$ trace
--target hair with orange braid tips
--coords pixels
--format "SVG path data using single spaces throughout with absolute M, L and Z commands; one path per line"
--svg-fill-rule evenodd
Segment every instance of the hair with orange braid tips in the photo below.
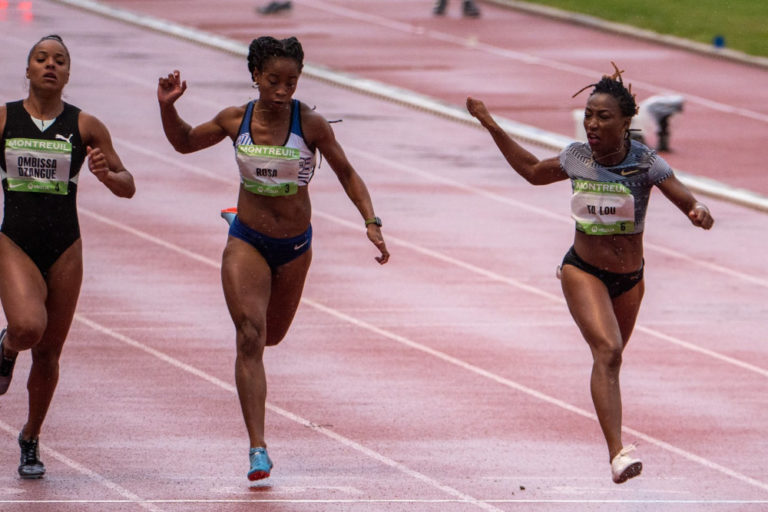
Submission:
M 575 97 L 588 88 L 594 87 L 590 95 L 598 93 L 606 93 L 616 98 L 622 115 L 632 117 L 638 113 L 638 107 L 634 95 L 631 90 L 631 84 L 625 88 L 622 78 L 622 74 L 625 70 L 620 70 L 615 63 L 611 61 L 615 72 L 611 75 L 604 75 L 599 82 L 587 85 L 571 96 Z

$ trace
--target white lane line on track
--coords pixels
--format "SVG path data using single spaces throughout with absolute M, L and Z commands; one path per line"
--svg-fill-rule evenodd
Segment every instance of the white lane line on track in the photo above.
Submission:
M 596 415 L 581 408 L 466 362 L 460 359 L 359 319 L 307 297 L 302 297 L 301 303 L 346 322 L 466 370 L 477 375 L 593 421 L 597 421 Z M 281 408 L 268 404 L 269 409 L 296 422 L 313 428 L 319 432 L 409 475 L 439 488 L 458 497 L 482 508 L 484 503 L 408 468 L 330 430 L 312 423 Z M 649 443 L 709 469 L 713 470 L 755 487 L 768 491 L 768 484 L 670 444 L 640 431 L 624 426 L 622 430 L 638 437 Z M 104 333 L 135 347 L 157 356 L 168 363 L 197 375 L 227 390 L 235 391 L 233 386 L 147 346 L 78 315 L 77 319 Z M 149 241 L 155 241 L 164 247 L 186 256 L 193 252 L 86 209 L 80 208 L 82 214 Z M 220 269 L 220 263 L 197 254 L 194 260 L 206 263 L 216 269 Z M 506 283 L 508 279 L 465 263 L 465 269 L 482 271 L 486 276 L 499 278 Z M 428 254 L 440 255 L 434 251 L 403 243 Z M 343 225 L 352 225 L 347 221 L 326 216 L 331 220 Z M 538 290 L 539 295 L 552 298 L 554 295 Z M 463 263 L 452 258 L 444 257 L 443 261 Z M 533 288 L 520 283 L 524 289 Z M 388 236 L 388 241 L 397 239 Z
M 163 512 L 163 509 L 157 507 L 125 488 L 90 469 L 84 465 L 68 457 L 62 453 L 47 446 L 46 444 L 40 443 L 39 446 L 40 451 L 76 471 L 84 475 L 97 483 L 121 496 L 126 499 L 115 502 L 134 504 L 152 512 Z M 0 428 L 8 433 L 16 440 L 19 430 L 0 420 Z M 45 502 L 45 500 L 0 500 L 0 503 L 38 503 Z
M 450 105 L 421 94 L 348 74 L 305 63 L 303 70 L 304 75 L 361 93 L 378 97 L 453 120 L 478 126 L 480 124 L 465 109 Z M 124 22 L 242 56 L 247 56 L 247 46 L 237 41 L 146 15 L 137 14 L 126 10 L 107 6 L 91 0 L 48 0 L 81 9 Z M 714 180 L 693 175 L 676 169 L 679 179 L 695 192 L 718 198 L 761 211 L 768 211 L 768 198 L 749 190 L 732 187 Z M 498 124 L 514 138 L 559 151 L 574 139 L 500 117 L 495 117 Z M 387 22 L 393 26 L 401 26 L 399 22 Z M 588 77 L 600 76 L 590 71 Z M 582 70 L 577 72 L 584 75 L 588 71 Z M 710 101 L 710 106 L 717 105 Z
M 466 503 L 487 511 L 502 512 L 501 510 L 432 478 L 367 447 L 353 440 L 339 434 L 325 427 L 316 424 L 296 414 L 268 402 L 266 406 L 268 410 L 303 426 L 308 427 L 336 441 L 341 444 L 429 486 L 457 499 L 459 502 Z M 93 329 L 125 344 L 149 354 L 172 366 L 202 379 L 232 394 L 238 394 L 235 386 L 149 346 L 142 343 L 91 320 L 80 314 L 76 314 L 75 319 Z M 200 256 L 196 261 L 207 261 L 208 265 L 218 269 L 220 266 L 218 262 Z M 185 255 L 189 255 L 190 251 L 177 247 L 176 252 Z M 141 238 L 149 240 L 155 237 L 148 235 Z M 162 247 L 169 247 L 165 243 Z
M 435 499 L 147 499 L 145 503 L 164 504 L 267 504 L 271 503 L 280 504 L 454 504 L 465 503 L 461 500 Z M 761 505 L 768 504 L 768 500 L 759 500 L 719 499 L 709 500 L 619 499 L 488 499 L 483 502 L 492 504 L 641 504 L 676 505 Z M 15 504 L 121 504 L 132 502 L 121 500 L 0 500 L 0 503 Z

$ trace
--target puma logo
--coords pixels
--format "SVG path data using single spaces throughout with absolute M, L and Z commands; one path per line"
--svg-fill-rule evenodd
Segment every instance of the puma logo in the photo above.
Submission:
M 70 134 L 69 137 L 64 137 L 64 136 L 60 134 L 56 134 L 55 139 L 58 140 L 62 140 L 67 142 L 71 144 L 71 139 L 73 135 L 74 134 Z

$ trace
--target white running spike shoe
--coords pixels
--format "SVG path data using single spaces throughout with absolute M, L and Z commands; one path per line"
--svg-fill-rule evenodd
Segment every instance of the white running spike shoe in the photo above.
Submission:
M 637 448 L 633 445 L 628 445 L 621 450 L 611 461 L 612 478 L 615 483 L 619 484 L 641 474 L 642 469 L 642 463 L 640 460 L 629 455 L 629 453 Z

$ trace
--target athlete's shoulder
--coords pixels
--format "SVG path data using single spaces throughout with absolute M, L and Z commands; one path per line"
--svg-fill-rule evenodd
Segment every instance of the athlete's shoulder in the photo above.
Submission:
M 588 143 L 580 141 L 574 141 L 569 144 L 562 149 L 561 154 L 580 155 L 591 155 L 591 149 Z
M 235 120 L 240 121 L 244 116 L 248 106 L 248 103 L 242 105 L 236 106 L 230 106 L 223 109 L 216 115 L 216 118 L 220 120 Z
M 324 121 L 325 119 L 317 110 L 315 106 L 311 106 L 299 100 L 295 100 L 299 108 L 299 112 L 301 117 L 302 123 L 309 122 L 315 122 Z
M 333 136 L 333 131 L 327 119 L 313 107 L 299 101 L 301 129 L 305 140 L 310 146 L 314 146 L 320 140 L 324 140 Z

